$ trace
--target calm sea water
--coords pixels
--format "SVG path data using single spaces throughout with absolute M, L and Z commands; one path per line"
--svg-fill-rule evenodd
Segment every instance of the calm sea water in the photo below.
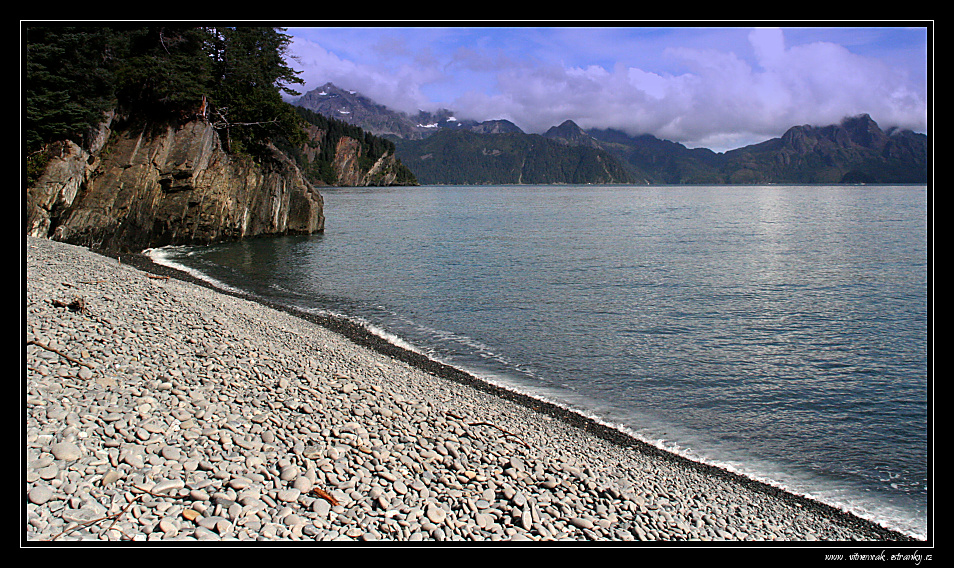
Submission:
M 445 187 L 324 189 L 327 229 L 323 235 L 254 240 L 209 247 L 174 247 L 154 252 L 155 259 L 187 268 L 217 282 L 307 310 L 330 312 L 362 321 L 385 336 L 496 383 L 571 407 L 669 450 L 787 488 L 843 508 L 909 534 L 926 536 L 930 492 L 929 423 L 927 189 L 922 186 L 764 186 L 760 187 L 652 186 Z

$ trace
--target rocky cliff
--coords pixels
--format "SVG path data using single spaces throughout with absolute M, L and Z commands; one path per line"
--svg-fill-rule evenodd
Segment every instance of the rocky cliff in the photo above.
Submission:
M 361 143 L 367 136 L 355 135 L 351 136 L 337 132 L 333 135 L 328 128 L 323 128 L 314 124 L 306 124 L 305 131 L 307 142 L 300 148 L 286 150 L 287 154 L 295 158 L 296 163 L 310 182 L 317 186 L 339 186 L 350 187 L 367 186 L 418 185 L 412 173 L 395 157 L 392 143 L 382 142 L 391 150 L 383 150 L 374 156 L 367 144 Z M 358 133 L 365 134 L 359 130 L 355 129 Z
M 185 244 L 204 244 L 259 235 L 310 233 L 324 230 L 323 199 L 289 158 L 277 150 L 264 164 L 224 153 L 217 133 L 207 121 L 197 120 L 178 126 L 134 128 L 109 119 L 85 148 L 67 141 L 56 146 L 43 175 L 26 192 L 26 234 L 44 237 L 98 249 L 117 251 L 136 251 L 151 247 Z
M 393 154 L 386 154 L 377 159 L 367 171 L 362 170 L 361 166 L 362 148 L 360 142 L 350 137 L 342 137 L 337 143 L 333 167 L 337 175 L 336 185 L 349 187 L 366 186 L 387 186 L 395 184 L 398 176 L 396 169 L 397 162 Z

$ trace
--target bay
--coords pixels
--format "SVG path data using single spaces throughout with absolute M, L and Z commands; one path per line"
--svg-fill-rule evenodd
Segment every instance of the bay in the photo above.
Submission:
M 929 492 L 928 254 L 927 187 L 915 186 L 429 186 L 405 188 L 323 188 L 327 223 L 324 235 L 249 240 L 207 247 L 172 247 L 152 252 L 158 262 L 181 266 L 214 282 L 309 311 L 333 313 L 360 321 L 389 339 L 495 383 L 570 407 L 668 450 L 804 494 L 918 537 L 926 533 Z

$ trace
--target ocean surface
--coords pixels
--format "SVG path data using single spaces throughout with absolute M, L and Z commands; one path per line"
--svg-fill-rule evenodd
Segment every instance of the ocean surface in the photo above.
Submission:
M 927 536 L 933 466 L 929 444 L 933 375 L 929 372 L 928 189 L 920 186 L 429 186 L 405 188 L 323 188 L 327 225 L 322 235 L 258 239 L 207 247 L 170 247 L 150 251 L 155 261 L 186 269 L 216 284 L 317 313 L 331 313 L 358 321 L 390 340 L 502 386 L 569 407 L 665 449 L 809 496 L 919 538 Z

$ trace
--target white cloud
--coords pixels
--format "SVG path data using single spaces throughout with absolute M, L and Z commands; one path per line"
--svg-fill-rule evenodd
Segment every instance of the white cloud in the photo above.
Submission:
M 482 120 L 506 117 L 528 132 L 541 132 L 570 118 L 583 127 L 613 127 L 635 134 L 647 133 L 693 146 L 706 146 L 721 150 L 777 136 L 795 124 L 834 124 L 846 116 L 867 112 L 883 127 L 897 126 L 926 131 L 926 89 L 904 72 L 877 59 L 859 55 L 836 43 L 817 41 L 788 46 L 782 29 L 753 29 L 731 39 L 734 50 L 695 45 L 664 48 L 651 60 L 643 52 L 632 58 L 635 43 L 620 41 L 628 50 L 618 52 L 612 65 L 606 41 L 598 44 L 602 65 L 578 63 L 577 48 L 590 50 L 595 43 L 570 45 L 559 41 L 580 41 L 581 33 L 546 36 L 546 51 L 534 44 L 533 56 L 523 56 L 514 46 L 545 35 L 537 29 L 518 39 L 497 40 L 481 30 L 466 30 L 468 43 L 457 44 L 452 30 L 427 30 L 427 34 L 407 34 L 399 41 L 380 33 L 367 51 L 377 52 L 379 64 L 349 52 L 355 60 L 343 59 L 313 41 L 297 38 L 293 48 L 305 70 L 303 76 L 312 88 L 328 81 L 356 90 L 381 103 L 405 111 L 442 106 L 455 110 L 458 116 Z M 707 31 L 705 39 L 714 46 L 718 31 Z M 659 60 L 658 68 L 649 68 L 647 61 Z
M 382 73 L 379 68 L 340 58 L 317 43 L 304 38 L 295 38 L 291 50 L 297 63 L 302 69 L 301 78 L 305 81 L 306 89 L 313 89 L 330 81 L 340 87 L 354 90 L 378 102 L 399 110 L 415 109 L 428 104 L 428 99 L 422 92 L 420 86 L 440 76 L 429 67 L 403 64 L 389 69 L 388 73 Z

